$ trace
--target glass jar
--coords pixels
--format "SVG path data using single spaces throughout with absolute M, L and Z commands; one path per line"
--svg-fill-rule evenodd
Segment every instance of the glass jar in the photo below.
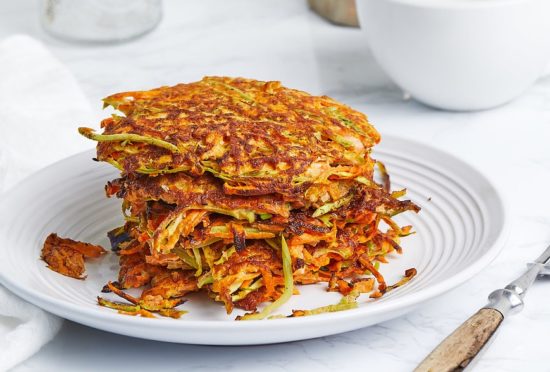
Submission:
M 90 42 L 118 42 L 137 37 L 150 31 L 158 25 L 162 16 L 162 5 L 161 0 L 40 0 L 40 15 L 42 25 L 47 32 L 61 39 Z

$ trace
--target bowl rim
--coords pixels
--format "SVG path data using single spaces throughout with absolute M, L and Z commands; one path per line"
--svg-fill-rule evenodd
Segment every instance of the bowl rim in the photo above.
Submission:
M 438 10 L 477 10 L 482 9 L 503 8 L 503 7 L 515 5 L 523 3 L 532 3 L 542 0 L 375 0 L 378 2 L 383 2 L 392 3 L 404 6 L 427 9 Z M 368 0 L 356 0 L 358 7 L 361 3 L 365 3 Z M 358 11 L 359 19 L 360 17 L 360 11 Z

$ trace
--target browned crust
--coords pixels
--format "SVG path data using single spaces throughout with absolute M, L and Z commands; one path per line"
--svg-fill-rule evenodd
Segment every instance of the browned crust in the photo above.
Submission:
M 307 172 L 313 163 L 320 162 L 334 166 L 361 167 L 368 155 L 369 149 L 381 139 L 378 133 L 363 114 L 325 96 L 312 96 L 304 92 L 283 87 L 279 82 L 265 82 L 242 78 L 206 77 L 202 81 L 145 91 L 119 93 L 106 98 L 105 102 L 123 112 L 126 116 L 115 116 L 102 121 L 103 135 L 129 133 L 153 137 L 178 146 L 178 153 L 163 148 L 141 143 L 99 142 L 98 147 L 98 159 L 108 161 L 115 160 L 127 174 L 133 174 L 143 167 L 150 169 L 165 169 L 184 168 L 189 174 L 200 175 L 207 171 L 225 180 L 226 192 L 248 195 L 260 195 L 277 192 L 295 194 L 302 192 L 308 187 L 313 177 Z
M 254 211 L 258 213 L 268 213 L 288 216 L 289 209 L 285 206 L 285 202 L 281 196 L 273 195 L 257 197 L 247 197 L 224 194 L 222 182 L 214 177 L 206 174 L 199 177 L 192 177 L 183 173 L 177 173 L 153 177 L 149 177 L 141 175 L 121 178 L 111 181 L 106 187 L 107 196 L 116 196 L 124 199 L 130 203 L 140 203 L 146 200 L 161 200 L 166 203 L 191 209 L 194 207 L 198 208 L 208 205 L 230 210 L 243 209 Z

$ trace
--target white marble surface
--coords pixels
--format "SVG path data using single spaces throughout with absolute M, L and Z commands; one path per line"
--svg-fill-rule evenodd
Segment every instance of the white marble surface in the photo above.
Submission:
M 364 111 L 382 133 L 397 134 L 433 144 L 476 164 L 494 179 L 507 197 L 511 207 L 512 227 L 509 242 L 500 256 L 483 272 L 465 284 L 403 317 L 372 327 L 331 337 L 285 344 L 249 347 L 212 347 L 169 344 L 122 337 L 66 322 L 60 334 L 33 357 L 17 367 L 16 371 L 171 370 L 303 371 L 353 371 L 357 370 L 410 371 L 440 340 L 485 303 L 487 294 L 493 289 L 504 285 L 523 270 L 523 262 L 535 258 L 550 240 L 550 78 L 542 79 L 519 99 L 498 109 L 474 113 L 449 113 L 430 109 L 415 102 L 402 100 L 402 94 L 387 78 L 374 61 L 358 30 L 333 26 L 310 14 L 303 1 L 165 1 L 165 16 L 158 29 L 142 38 L 125 44 L 104 46 L 63 43 L 45 35 L 38 25 L 35 1 L 0 2 L 0 39 L 15 33 L 26 33 L 43 41 L 74 74 L 101 117 L 99 99 L 109 93 L 195 80 L 204 75 L 234 75 L 281 80 L 287 85 L 334 97 Z M 547 336 L 550 332 L 550 280 L 541 280 L 535 283 L 527 296 L 524 311 L 506 320 L 494 342 L 475 366 L 474 371 L 550 371 Z

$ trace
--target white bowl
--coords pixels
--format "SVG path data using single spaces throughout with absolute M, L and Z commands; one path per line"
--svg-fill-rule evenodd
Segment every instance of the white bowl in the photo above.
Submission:
M 451 110 L 474 110 L 485 109 L 500 105 L 517 97 L 542 75 L 550 59 L 550 0 L 357 0 L 357 10 L 361 25 L 374 56 L 393 81 L 419 101 L 434 107 Z

